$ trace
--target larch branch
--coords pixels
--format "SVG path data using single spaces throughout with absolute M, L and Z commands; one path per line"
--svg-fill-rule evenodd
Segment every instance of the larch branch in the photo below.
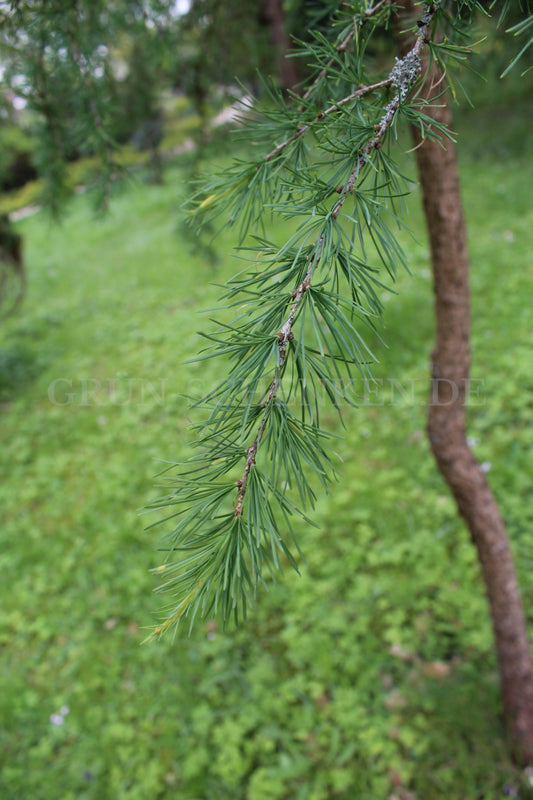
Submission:
M 354 191 L 358 177 L 372 151 L 380 148 L 385 134 L 391 125 L 397 111 L 413 84 L 419 76 L 421 68 L 419 55 L 422 49 L 428 42 L 428 33 L 439 3 L 434 3 L 425 13 L 418 24 L 418 34 L 414 45 L 403 59 L 397 60 L 388 78 L 378 84 L 367 87 L 361 87 L 354 93 L 339 103 L 344 103 L 369 91 L 392 84 L 397 90 L 397 94 L 385 108 L 382 118 L 376 127 L 375 134 L 361 150 L 357 156 L 355 165 L 346 182 L 341 188 L 341 196 L 332 207 L 331 216 L 336 220 L 348 196 Z M 278 334 L 279 364 L 276 368 L 264 406 L 264 414 L 253 441 L 246 451 L 246 460 L 242 478 L 235 483 L 239 490 L 236 500 L 234 518 L 242 515 L 250 472 L 256 461 L 257 452 L 268 421 L 270 406 L 276 399 L 281 379 L 281 372 L 287 356 L 287 346 L 294 337 L 292 329 L 297 313 L 306 292 L 311 287 L 311 280 L 321 258 L 324 244 L 324 233 L 314 245 L 313 253 L 309 256 L 311 263 L 303 280 L 292 293 L 293 301 L 287 318 Z M 265 157 L 266 161 L 281 151 L 291 142 L 303 135 L 311 126 L 305 125 Z M 323 116 L 338 109 L 339 102 L 322 113 Z M 375 6 L 374 10 L 385 4 L 384 0 Z

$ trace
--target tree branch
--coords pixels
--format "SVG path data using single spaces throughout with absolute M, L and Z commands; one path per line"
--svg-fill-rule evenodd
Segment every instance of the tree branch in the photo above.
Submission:
M 357 157 L 355 165 L 346 182 L 341 188 L 341 196 L 332 207 L 331 216 L 336 220 L 348 196 L 354 191 L 359 174 L 367 162 L 371 152 L 381 147 L 384 135 L 391 125 L 397 111 L 421 73 L 420 52 L 428 40 L 429 29 L 436 11 L 437 3 L 434 3 L 425 13 L 418 24 L 418 34 L 414 45 L 403 59 L 396 59 L 396 63 L 387 79 L 370 87 L 361 87 L 349 97 L 321 112 L 323 116 L 338 109 L 339 105 L 376 88 L 391 85 L 397 89 L 397 94 L 386 107 L 382 118 L 376 127 L 375 135 L 362 149 Z M 236 501 L 234 516 L 236 518 L 242 515 L 250 472 L 255 463 L 257 452 L 267 424 L 270 406 L 276 398 L 281 379 L 281 371 L 286 360 L 288 343 L 294 339 L 292 329 L 296 315 L 305 294 L 311 285 L 312 276 L 321 259 L 324 242 L 324 233 L 315 244 L 310 266 L 303 280 L 291 294 L 294 300 L 287 318 L 278 336 L 279 362 L 272 380 L 264 406 L 265 410 L 260 424 L 252 444 L 246 451 L 247 456 L 242 478 L 235 483 L 239 490 Z M 264 158 L 268 160 L 309 129 L 309 125 L 301 128 Z M 378 3 L 375 9 L 383 4 Z
M 324 111 L 319 113 L 312 122 L 306 125 L 299 125 L 297 131 L 274 149 L 264 157 L 264 161 L 269 161 L 281 152 L 291 143 L 299 138 L 308 131 L 313 124 L 331 113 L 338 110 L 348 102 L 374 90 L 390 85 L 390 78 L 369 86 L 361 86 L 351 94 L 334 104 Z M 335 61 L 335 57 L 332 57 L 318 75 L 314 81 L 304 94 L 302 98 L 304 100 L 308 99 L 314 89 L 326 75 L 328 70 Z M 358 19 L 354 18 L 354 27 L 337 47 L 337 54 L 346 51 L 349 44 L 355 34 Z M 363 17 L 365 21 L 372 16 L 383 7 L 390 4 L 392 0 L 380 0 L 374 7 L 367 9 L 363 12 Z M 304 107 L 300 106 L 300 111 L 304 111 Z

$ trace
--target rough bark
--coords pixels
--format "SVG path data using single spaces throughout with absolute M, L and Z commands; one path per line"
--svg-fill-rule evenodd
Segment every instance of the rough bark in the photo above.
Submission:
M 454 144 L 446 140 L 442 144 L 421 138 L 420 131 L 413 129 L 418 170 L 430 243 L 434 288 L 434 303 L 436 319 L 436 339 L 432 357 L 432 381 L 427 427 L 430 444 L 439 469 L 453 493 L 459 512 L 465 520 L 478 554 L 489 603 L 499 665 L 504 714 L 515 759 L 523 764 L 533 761 L 533 671 L 525 619 L 506 527 L 484 473 L 468 447 L 465 426 L 465 402 L 467 397 L 470 365 L 470 323 L 469 262 L 466 240 L 466 227 L 461 204 L 459 175 Z M 436 104 L 426 112 L 436 120 L 450 126 L 451 112 L 438 69 L 434 64 L 428 71 L 426 66 L 426 76 L 421 95 Z M 413 34 L 405 32 L 418 10 L 412 0 L 403 0 L 397 26 L 397 42 L 401 56 L 412 46 Z

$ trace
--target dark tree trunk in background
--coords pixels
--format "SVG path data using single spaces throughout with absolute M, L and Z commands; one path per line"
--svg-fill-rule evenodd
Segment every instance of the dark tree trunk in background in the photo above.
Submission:
M 270 29 L 272 39 L 278 55 L 278 66 L 279 72 L 284 89 L 289 89 L 294 90 L 299 78 L 294 59 L 288 57 L 288 53 L 290 49 L 290 42 L 289 37 L 286 31 L 284 15 L 282 5 L 282 0 L 264 0 L 264 15 Z
M 459 511 L 465 520 L 477 550 L 490 607 L 500 672 L 503 707 L 514 756 L 522 764 L 533 761 L 533 672 L 525 619 L 506 528 L 485 476 L 467 444 L 465 426 L 465 400 L 468 389 L 470 362 L 470 328 L 469 265 L 466 241 L 466 228 L 461 205 L 459 176 L 454 145 L 446 139 L 443 146 L 426 138 L 422 142 L 419 130 L 413 130 L 418 170 L 430 243 L 434 285 L 436 324 L 436 341 L 432 356 L 432 383 L 427 429 L 432 450 L 439 468 L 454 496 Z M 443 85 L 437 67 L 431 66 L 420 95 L 435 102 L 435 107 L 424 111 L 438 121 L 450 126 L 451 116 L 447 95 L 442 96 Z M 405 33 L 421 10 L 410 0 L 402 0 L 402 9 L 397 24 L 397 39 L 400 55 L 404 55 L 413 43 L 413 33 Z
M 12 225 L 7 214 L 0 214 L 0 318 L 11 313 L 20 302 L 24 294 L 26 282 L 24 264 L 22 254 L 22 238 Z

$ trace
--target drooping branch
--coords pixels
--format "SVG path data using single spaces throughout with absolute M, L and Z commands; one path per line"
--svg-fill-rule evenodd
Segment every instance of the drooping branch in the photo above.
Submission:
M 283 151 L 287 146 L 301 137 L 317 122 L 338 111 L 346 104 L 367 94 L 391 85 L 392 81 L 390 77 L 382 81 L 377 82 L 369 86 L 363 85 L 359 86 L 357 90 L 317 114 L 312 122 L 305 124 L 299 124 L 295 133 L 279 144 L 264 157 L 264 161 L 269 161 Z M 332 56 L 303 95 L 302 100 L 307 100 L 315 88 L 324 78 L 335 61 L 335 56 Z M 346 51 L 356 32 L 358 21 L 354 18 L 352 28 L 342 41 L 338 44 L 336 50 L 338 54 Z M 362 15 L 362 22 L 367 21 L 380 10 L 391 3 L 391 0 L 380 0 L 375 6 L 365 9 Z M 301 105 L 299 108 L 300 112 L 304 112 L 305 106 Z
M 294 219 L 307 212 L 306 220 L 282 248 L 259 240 L 270 261 L 266 269 L 246 271 L 227 285 L 225 299 L 245 310 L 230 324 L 221 323 L 221 333 L 203 336 L 215 343 L 201 358 L 224 356 L 234 361 L 228 377 L 202 400 L 209 416 L 195 427 L 201 432 L 196 444 L 201 451 L 183 464 L 171 494 L 153 504 L 154 508 L 172 507 L 172 516 L 178 517 L 167 552 L 180 551 L 179 561 L 159 567 L 170 575 L 160 589 L 173 592 L 178 599 L 165 623 L 153 632 L 156 636 L 187 614 L 221 612 L 224 622 L 252 602 L 265 565 L 272 569 L 281 567 L 279 552 L 298 568 L 279 525 L 279 514 L 290 532 L 290 515 L 303 515 L 316 496 L 305 474 L 307 466 L 326 489 L 336 470 L 332 452 L 326 444 L 327 434 L 318 427 L 317 385 L 323 387 L 336 408 L 336 378 L 344 379 L 338 365 L 363 367 L 368 349 L 352 322 L 353 313 L 372 316 L 382 310 L 375 289 L 381 285 L 364 254 L 358 255 L 340 223 L 345 202 L 360 190 L 362 199 L 346 217 L 368 230 L 388 270 L 402 257 L 396 241 L 377 211 L 378 183 L 370 186 L 371 202 L 367 208 L 361 178 L 372 170 L 383 171 L 395 192 L 398 172 L 387 163 L 387 157 L 377 153 L 420 72 L 420 50 L 425 46 L 438 4 L 425 5 L 418 36 L 406 58 L 397 61 L 383 85 L 383 102 L 372 102 L 372 119 L 356 124 L 357 146 L 350 137 L 351 120 L 346 129 L 334 103 L 326 110 L 334 135 L 328 142 L 348 140 L 338 149 L 343 158 L 328 161 L 334 168 L 330 180 L 323 178 L 322 159 L 317 162 L 318 175 L 304 169 L 300 175 L 298 153 L 287 152 L 287 161 L 258 159 L 225 172 L 208 187 L 211 193 L 198 205 L 202 209 L 214 203 L 226 211 L 230 197 L 231 220 L 244 213 L 244 229 L 272 202 L 280 213 Z M 294 417 L 287 402 L 279 401 L 287 371 L 291 372 L 287 400 L 298 382 L 303 404 L 301 419 Z M 316 270 L 323 267 L 333 287 L 331 291 L 316 280 Z M 295 505 L 285 491 L 295 481 L 301 501 Z M 307 341 L 305 322 L 307 311 L 317 347 Z M 309 114 L 309 105 L 288 113 L 292 119 Z M 258 402 L 253 399 L 261 381 L 268 387 Z M 347 280 L 350 297 L 341 296 L 339 283 Z M 244 296 L 263 308 L 256 312 L 240 299 Z M 295 339 L 295 323 L 302 324 L 302 335 Z
M 355 164 L 345 184 L 339 187 L 340 198 L 335 202 L 331 210 L 331 218 L 336 221 L 345 202 L 355 189 L 361 171 L 367 163 L 371 152 L 380 148 L 384 137 L 393 122 L 396 113 L 420 74 L 420 52 L 428 40 L 428 34 L 436 9 L 435 3 L 425 14 L 419 26 L 418 36 L 408 53 L 401 59 L 396 59 L 396 63 L 387 79 L 371 87 L 362 87 L 354 94 L 357 96 L 380 87 L 391 85 L 397 90 L 395 96 L 386 107 L 374 135 L 360 151 L 356 158 Z M 292 327 L 306 291 L 310 288 L 313 275 L 320 261 L 324 244 L 323 233 L 315 243 L 313 251 L 309 258 L 311 262 L 303 281 L 292 292 L 293 302 L 288 316 L 281 330 L 277 335 L 279 356 L 274 375 L 269 388 L 262 418 L 252 443 L 246 450 L 246 460 L 242 477 L 235 483 L 239 490 L 237 495 L 234 516 L 236 518 L 242 515 L 250 472 L 255 463 L 256 457 L 267 423 L 271 404 L 276 400 L 281 380 L 281 372 L 286 360 L 288 345 L 293 339 Z M 291 141 L 305 133 L 309 126 L 304 126 L 297 133 L 265 157 L 265 161 L 272 157 L 274 153 L 279 152 Z M 332 113 L 339 108 L 337 104 L 328 108 L 327 113 Z

